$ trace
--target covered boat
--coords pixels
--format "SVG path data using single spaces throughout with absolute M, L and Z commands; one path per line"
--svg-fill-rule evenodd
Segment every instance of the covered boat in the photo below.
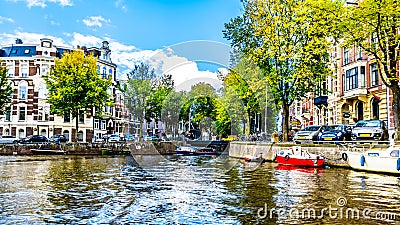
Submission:
M 280 151 L 276 156 L 276 160 L 278 164 L 283 165 L 299 166 L 304 167 L 319 167 L 323 166 L 324 163 L 324 159 L 322 155 L 314 154 L 310 153 L 306 150 L 302 149 L 301 146 L 293 146 L 292 148 L 285 150 Z
M 181 146 L 176 149 L 175 154 L 180 155 L 219 155 L 219 151 L 218 153 L 215 149 L 208 147 L 204 147 L 186 146 Z
M 347 161 L 348 165 L 352 168 L 357 170 L 361 170 L 375 172 L 387 173 L 396 174 L 400 174 L 400 159 L 399 155 L 400 149 L 400 145 L 395 145 L 393 144 L 389 146 L 382 148 L 373 148 L 373 147 L 366 151 L 351 151 L 349 150 L 342 153 L 343 160 Z

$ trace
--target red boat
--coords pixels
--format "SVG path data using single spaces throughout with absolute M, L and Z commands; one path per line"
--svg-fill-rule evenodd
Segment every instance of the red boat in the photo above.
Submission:
M 316 154 L 314 154 L 310 153 L 306 150 L 301 149 L 301 146 L 293 146 L 292 148 L 287 150 L 283 150 L 278 153 L 276 157 L 276 161 L 281 165 L 301 166 L 302 167 L 319 167 L 323 166 L 324 162 L 324 160 L 323 156 Z
M 274 169 L 282 171 L 296 171 L 313 174 L 319 174 L 324 172 L 324 168 L 314 167 L 301 167 L 289 165 L 279 165 Z

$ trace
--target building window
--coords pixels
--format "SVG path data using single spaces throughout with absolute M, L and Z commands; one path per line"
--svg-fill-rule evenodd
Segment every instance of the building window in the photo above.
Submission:
M 346 49 L 344 51 L 344 58 L 343 56 L 344 59 L 343 64 L 346 65 L 349 63 L 349 51 L 350 50 Z
M 49 109 L 46 107 L 39 107 L 39 119 L 37 120 L 42 121 L 48 121 L 49 119 Z
M 105 78 L 106 80 L 107 76 L 106 71 L 106 67 L 103 67 L 102 75 L 104 79 Z
M 357 46 L 357 59 L 360 60 L 362 59 L 362 50 L 361 46 Z
M 47 65 L 42 65 L 41 68 L 41 75 L 46 75 L 47 74 L 49 70 L 49 66 Z
M 19 120 L 21 121 L 25 121 L 26 117 L 26 108 L 24 107 L 19 107 Z
M 372 118 L 375 119 L 379 119 L 379 101 L 378 101 L 374 98 L 373 97 L 372 104 Z
M 379 84 L 379 79 L 378 68 L 376 63 L 372 64 L 370 68 L 371 74 L 371 86 L 375 86 Z
M 80 112 L 79 113 L 79 117 L 78 115 L 79 123 L 84 123 L 84 113 Z
M 39 86 L 38 91 L 39 92 L 38 95 L 39 99 L 46 99 L 48 95 L 48 91 L 46 85 L 43 83 L 42 82 Z
M 346 71 L 345 80 L 345 91 L 350 90 L 358 88 L 358 67 L 356 67 Z
M 24 138 L 25 137 L 25 133 L 23 129 L 19 129 L 18 132 L 19 139 L 20 138 Z
M 106 130 L 106 122 L 107 121 L 103 120 L 101 122 L 101 130 Z
M 8 110 L 6 113 L 5 117 L 5 121 L 6 121 L 10 122 L 11 120 L 11 110 Z
M 80 131 L 78 133 L 77 139 L 78 137 L 78 141 L 83 141 L 83 133 L 84 132 Z
M 22 64 L 21 67 L 21 76 L 24 77 L 28 77 L 28 70 L 29 68 L 27 64 Z
M 65 122 L 70 122 L 70 113 L 65 113 L 64 116 L 64 122 L 67 123 Z
M 15 67 L 13 63 L 9 63 L 7 66 L 8 74 L 9 77 L 14 77 L 15 69 Z
M 94 122 L 94 129 L 99 129 L 99 119 L 95 119 Z
M 20 86 L 19 94 L 20 92 L 19 98 L 22 99 L 26 99 L 27 97 L 27 92 L 26 88 L 27 90 L 26 86 Z

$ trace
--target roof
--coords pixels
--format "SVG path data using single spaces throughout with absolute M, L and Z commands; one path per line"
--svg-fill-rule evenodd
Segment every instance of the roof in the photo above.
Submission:
M 20 45 L 22 46 L 15 45 L 17 46 L 11 45 L 13 46 L 9 46 L 2 48 L 2 52 L 1 50 L 0 55 L 2 57 L 31 57 L 36 55 L 36 46 L 28 46 Z

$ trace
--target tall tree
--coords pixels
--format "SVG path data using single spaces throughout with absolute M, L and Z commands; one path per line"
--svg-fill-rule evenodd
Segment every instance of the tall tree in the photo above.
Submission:
M 146 118 L 150 119 L 151 118 L 161 118 L 161 116 L 162 108 L 166 106 L 166 102 L 169 94 L 173 91 L 174 87 L 174 82 L 172 78 L 172 75 L 168 74 L 165 74 L 160 78 L 155 79 L 152 83 L 153 87 L 153 91 L 151 92 L 147 102 L 146 113 Z
M 108 91 L 112 84 L 111 80 L 105 79 L 99 76 L 97 69 L 97 59 L 91 55 L 85 56 L 84 52 L 78 50 L 70 53 L 65 53 L 61 59 L 55 59 L 55 66 L 48 75 L 44 77 L 49 92 L 48 94 L 47 101 L 52 105 L 51 112 L 59 115 L 63 115 L 70 112 L 76 120 L 76 139 L 79 131 L 79 113 L 89 112 L 95 108 L 96 116 L 102 116 L 104 106 L 112 106 L 113 104 L 112 96 L 108 92 Z
M 8 110 L 9 110 L 11 102 L 12 88 L 8 80 L 7 68 L 0 67 L 0 114 L 4 115 L 4 113 Z M 1 65 L 1 60 L 0 63 Z
M 188 100 L 187 96 L 185 92 L 179 92 L 171 91 L 168 95 L 166 99 L 162 108 L 161 115 L 161 120 L 165 122 L 166 124 L 166 132 L 171 131 L 171 132 L 175 138 L 178 133 L 178 127 L 177 127 L 180 120 L 180 113 L 184 105 Z M 179 131 L 182 132 L 184 131 Z
M 380 76 L 383 83 L 391 90 L 393 95 L 392 102 L 392 106 L 395 130 L 395 136 L 396 140 L 400 140 L 400 88 L 399 84 L 400 80 L 399 75 L 397 71 L 400 58 L 399 48 L 400 44 L 400 1 L 396 0 L 366 0 L 362 1 L 357 1 L 358 5 L 351 7 L 344 7 L 342 18 L 340 25 L 343 33 L 344 41 L 344 46 L 352 46 L 356 43 L 366 53 L 373 56 L 373 60 L 377 63 Z
M 251 134 L 252 133 L 256 132 L 255 125 L 255 114 L 260 113 L 259 101 L 257 99 L 253 90 L 250 86 L 244 79 L 243 75 L 240 70 L 233 69 L 229 72 L 227 76 L 224 80 L 224 85 L 228 88 L 232 88 L 238 95 L 240 100 L 243 102 L 245 113 L 241 113 L 244 115 L 247 115 L 248 118 L 246 120 L 249 125 L 248 130 Z
M 149 97 L 152 93 L 154 91 L 154 87 L 153 83 L 156 82 L 156 75 L 154 69 L 151 69 L 150 66 L 142 62 L 139 65 L 135 65 L 133 70 L 127 74 L 128 79 L 124 85 L 122 91 L 125 96 L 126 105 L 130 110 L 137 118 L 140 122 L 140 136 L 142 136 L 142 128 L 144 120 L 146 115 L 146 111 L 148 104 Z
M 256 63 L 265 75 L 266 79 L 276 103 L 280 106 L 284 118 L 283 125 L 283 140 L 288 141 L 289 119 L 289 107 L 293 101 L 305 97 L 305 94 L 313 90 L 320 80 L 323 80 L 328 72 L 325 61 L 328 57 L 327 52 L 330 46 L 325 28 L 321 23 L 325 23 L 325 18 L 318 17 L 314 14 L 314 10 L 309 3 L 310 0 L 243 0 L 244 14 L 233 19 L 225 25 L 224 35 L 231 43 L 234 48 L 239 50 Z

